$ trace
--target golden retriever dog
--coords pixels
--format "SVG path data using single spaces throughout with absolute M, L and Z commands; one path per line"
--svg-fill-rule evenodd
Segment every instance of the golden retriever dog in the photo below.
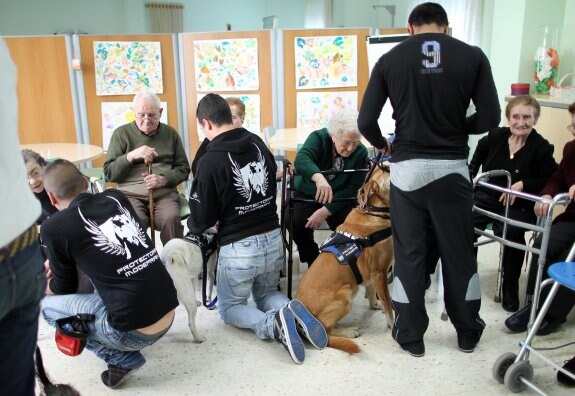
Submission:
M 381 300 L 389 328 L 393 322 L 393 314 L 388 286 L 388 269 L 393 261 L 393 244 L 391 236 L 391 223 L 389 215 L 389 197 L 390 179 L 389 166 L 382 163 L 376 163 L 367 175 L 364 184 L 358 193 L 359 206 L 353 209 L 337 230 L 361 239 L 378 232 L 386 237 L 371 246 L 365 246 L 357 261 L 357 267 L 366 288 L 366 295 L 369 299 L 372 308 L 377 305 L 374 290 Z M 303 276 L 297 288 L 297 297 L 324 326 L 328 334 L 328 346 L 351 353 L 361 352 L 359 346 L 351 339 L 360 336 L 358 327 L 344 328 L 336 328 L 336 323 L 351 311 L 353 299 L 358 290 L 358 283 L 350 266 L 341 264 L 332 252 L 322 252 Z
M 203 258 L 200 246 L 194 243 L 181 239 L 176 238 L 171 240 L 163 247 L 160 257 L 171 277 L 174 283 L 179 301 L 184 305 L 188 315 L 188 325 L 195 342 L 200 343 L 206 339 L 200 336 L 196 328 L 195 320 L 197 308 L 202 303 L 197 301 L 194 283 L 197 282 L 198 276 L 202 271 L 203 265 Z M 209 256 L 207 268 L 207 274 L 202 275 L 207 277 L 207 289 L 206 294 L 210 302 L 213 289 L 217 259 L 217 255 L 215 252 Z

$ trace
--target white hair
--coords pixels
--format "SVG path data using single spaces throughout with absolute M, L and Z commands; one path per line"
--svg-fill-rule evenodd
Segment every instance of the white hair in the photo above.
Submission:
M 358 127 L 357 121 L 358 115 L 358 111 L 354 109 L 350 108 L 345 108 L 338 111 L 333 115 L 329 121 L 328 126 L 328 132 L 330 136 L 338 138 L 342 136 L 345 133 L 352 133 L 361 136 Z
M 157 109 L 161 109 L 161 103 L 160 99 L 157 94 L 149 90 L 144 90 L 135 94 L 134 98 L 133 99 L 133 107 L 135 108 L 138 102 L 143 101 L 147 101 L 149 100 L 153 102 Z

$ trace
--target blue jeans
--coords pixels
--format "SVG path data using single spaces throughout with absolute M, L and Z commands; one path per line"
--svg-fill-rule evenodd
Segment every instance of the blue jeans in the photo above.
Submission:
M 120 331 L 113 328 L 108 321 L 108 311 L 98 293 L 86 294 L 50 295 L 45 297 L 42 303 L 42 316 L 53 328 L 57 319 L 81 313 L 90 313 L 95 315 L 95 321 L 89 323 L 89 333 L 86 348 L 94 353 L 109 365 L 124 368 L 137 368 L 145 364 L 145 357 L 140 353 L 141 349 L 153 344 L 165 334 L 168 330 L 152 335 L 146 335 L 136 331 Z
M 0 395 L 34 395 L 35 380 L 34 355 L 37 340 L 39 309 L 39 304 L 44 294 L 46 285 L 43 263 L 38 243 L 36 242 L 11 258 L 0 263 Z
M 261 339 L 273 338 L 274 315 L 277 311 L 288 303 L 289 299 L 282 293 L 278 291 L 278 285 L 284 262 L 284 252 L 281 234 L 279 228 L 269 232 L 248 237 L 236 242 L 220 247 L 218 258 L 219 264 L 217 275 L 218 310 L 225 323 L 240 328 L 246 328 L 250 329 Z M 258 308 L 246 305 L 251 293 Z

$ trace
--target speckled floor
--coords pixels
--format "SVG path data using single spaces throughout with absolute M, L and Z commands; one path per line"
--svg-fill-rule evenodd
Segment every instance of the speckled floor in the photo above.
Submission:
M 525 336 L 507 333 L 503 323 L 508 315 L 493 299 L 496 282 L 497 247 L 480 248 L 479 261 L 483 295 L 481 314 L 488 326 L 474 354 L 466 354 L 458 351 L 455 331 L 451 324 L 440 319 L 443 308 L 441 289 L 435 277 L 427 294 L 427 309 L 431 321 L 425 337 L 426 353 L 423 358 L 415 358 L 402 351 L 392 338 L 382 311 L 370 310 L 361 290 L 356 297 L 352 312 L 343 320 L 344 324 L 359 324 L 362 332 L 357 340 L 363 351 L 353 356 L 330 348 L 320 351 L 307 346 L 305 363 L 297 366 L 278 342 L 258 340 L 254 334 L 225 325 L 216 310 L 198 309 L 197 320 L 199 331 L 208 339 L 202 344 L 193 343 L 183 305 L 178 307 L 175 322 L 163 339 L 143 351 L 148 363 L 116 391 L 108 389 L 100 382 L 100 372 L 106 369 L 105 364 L 88 351 L 77 357 L 69 357 L 57 351 L 53 340 L 54 331 L 41 319 L 39 337 L 47 371 L 54 381 L 73 385 L 82 395 L 264 395 L 493 395 L 510 394 L 509 390 L 492 377 L 492 368 L 495 361 L 504 352 L 518 352 L 517 342 Z M 534 380 L 548 395 L 572 395 L 574 390 L 563 387 L 556 382 L 556 372 L 540 359 L 532 355 L 530 362 L 534 368 Z M 567 343 L 575 339 L 575 317 L 574 313 L 556 334 L 537 339 L 535 346 L 548 347 Z M 558 364 L 572 357 L 575 352 L 575 346 L 545 353 Z M 299 270 L 296 253 L 294 276 L 294 286 L 305 269 Z M 281 281 L 285 291 L 285 279 Z

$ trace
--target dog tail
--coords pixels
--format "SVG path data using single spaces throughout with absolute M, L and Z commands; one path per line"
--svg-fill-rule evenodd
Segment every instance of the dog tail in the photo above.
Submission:
M 54 384 L 49 378 L 45 370 L 41 353 L 40 349 L 37 345 L 35 355 L 35 363 L 36 375 L 40 382 L 41 394 L 48 396 L 80 396 L 79 392 L 71 386 L 66 384 Z
M 351 354 L 352 353 L 357 353 L 361 352 L 359 345 L 349 338 L 336 336 L 328 336 L 328 346 L 332 348 L 341 350 Z

